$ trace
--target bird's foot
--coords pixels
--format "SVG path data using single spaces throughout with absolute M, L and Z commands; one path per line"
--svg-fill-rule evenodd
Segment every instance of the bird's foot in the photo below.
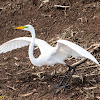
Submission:
M 57 89 L 56 94 L 59 94 L 61 92 L 65 91 L 65 90 L 68 85 L 64 85 L 66 86 L 62 86 Z
M 62 86 L 63 82 L 65 78 L 68 73 L 68 71 L 72 71 L 71 70 L 67 70 L 64 76 L 59 85 L 58 84 L 59 89 L 56 93 L 58 94 L 59 93 L 63 90 L 65 91 L 66 86 L 67 87 L 70 80 L 75 72 L 75 68 L 77 67 L 72 68 L 72 70 L 73 70 L 70 76 L 64 86 Z
M 57 88 L 63 86 L 63 84 L 62 83 L 58 83 L 60 84 L 56 86 Z

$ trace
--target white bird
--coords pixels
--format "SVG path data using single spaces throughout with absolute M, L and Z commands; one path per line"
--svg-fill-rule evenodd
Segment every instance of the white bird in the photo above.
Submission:
M 26 26 L 22 26 L 14 28 L 15 29 L 20 29 L 25 30 L 30 32 L 32 36 L 32 38 L 30 37 L 21 37 L 13 39 L 5 43 L 0 46 L 0 53 L 5 53 L 12 50 L 26 46 L 30 45 L 29 46 L 29 48 L 28 55 L 29 53 L 29 58 L 32 64 L 36 66 L 49 65 L 53 65 L 57 63 L 62 64 L 67 64 L 64 62 L 68 57 L 72 56 L 76 58 L 83 57 L 87 58 L 91 60 L 97 64 L 99 64 L 99 63 L 95 58 L 94 56 L 84 49 L 78 45 L 69 41 L 65 40 L 59 40 L 57 41 L 57 45 L 54 47 L 50 46 L 46 41 L 39 39 L 35 38 L 35 31 L 33 26 L 29 25 L 24 25 Z M 40 50 L 41 54 L 40 55 L 38 58 L 36 58 L 33 56 L 34 46 L 38 46 Z M 71 70 L 71 66 L 68 65 L 69 69 L 66 72 L 66 74 Z M 75 71 L 75 69 L 73 69 L 73 72 L 70 78 L 71 78 L 73 74 Z M 60 84 L 61 86 L 63 80 L 62 80 Z M 66 86 L 62 87 L 65 89 Z M 63 77 L 65 78 L 66 75 Z

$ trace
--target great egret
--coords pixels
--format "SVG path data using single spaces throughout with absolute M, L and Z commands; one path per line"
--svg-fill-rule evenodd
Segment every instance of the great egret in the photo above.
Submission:
M 72 68 L 72 67 L 68 65 L 64 62 L 67 58 L 67 57 L 72 56 L 76 58 L 80 57 L 84 57 L 89 59 L 96 63 L 96 64 L 100 64 L 99 63 L 95 58 L 94 56 L 84 49 L 78 45 L 69 41 L 65 40 L 59 40 L 57 41 L 57 45 L 54 47 L 50 46 L 46 41 L 39 39 L 35 38 L 35 31 L 33 27 L 34 26 L 28 25 L 24 25 L 26 26 L 22 26 L 14 28 L 15 29 L 20 29 L 25 30 L 30 32 L 32 36 L 32 38 L 30 37 L 21 37 L 13 39 L 5 43 L 0 46 L 0 53 L 5 53 L 12 50 L 26 46 L 30 45 L 29 46 L 29 50 L 28 55 L 29 53 L 29 58 L 32 64 L 36 66 L 49 65 L 53 65 L 57 63 L 64 64 L 66 64 L 69 68 L 66 72 L 62 80 L 59 85 L 60 86 L 61 86 L 63 81 L 67 74 L 67 73 L 73 69 L 73 71 L 70 77 L 66 83 L 61 89 L 65 89 L 65 88 L 70 80 L 75 71 L 75 68 L 77 67 Z M 34 45 L 38 46 L 40 50 L 41 53 L 39 57 L 37 58 L 34 57 L 33 54 Z

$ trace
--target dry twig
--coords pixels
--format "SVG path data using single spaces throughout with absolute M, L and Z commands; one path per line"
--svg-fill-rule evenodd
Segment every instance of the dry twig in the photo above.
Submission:
M 70 7 L 71 6 L 66 6 L 58 5 L 54 5 L 55 8 L 65 8 L 65 9 Z
M 33 91 L 32 89 L 32 92 L 24 94 L 19 94 L 20 97 L 24 97 L 32 95 L 32 94 L 37 92 L 35 88 Z
M 54 5 L 55 8 L 61 8 L 65 9 L 64 12 L 66 17 L 67 13 L 66 15 L 66 9 L 70 7 L 71 6 L 66 6 L 58 5 Z
M 13 90 L 17 90 L 15 88 L 7 85 L 7 87 Z

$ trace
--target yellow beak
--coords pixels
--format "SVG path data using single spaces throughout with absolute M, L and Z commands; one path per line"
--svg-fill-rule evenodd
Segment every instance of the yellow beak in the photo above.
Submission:
M 25 27 L 24 26 L 20 26 L 20 27 L 13 28 L 16 29 L 24 29 Z

